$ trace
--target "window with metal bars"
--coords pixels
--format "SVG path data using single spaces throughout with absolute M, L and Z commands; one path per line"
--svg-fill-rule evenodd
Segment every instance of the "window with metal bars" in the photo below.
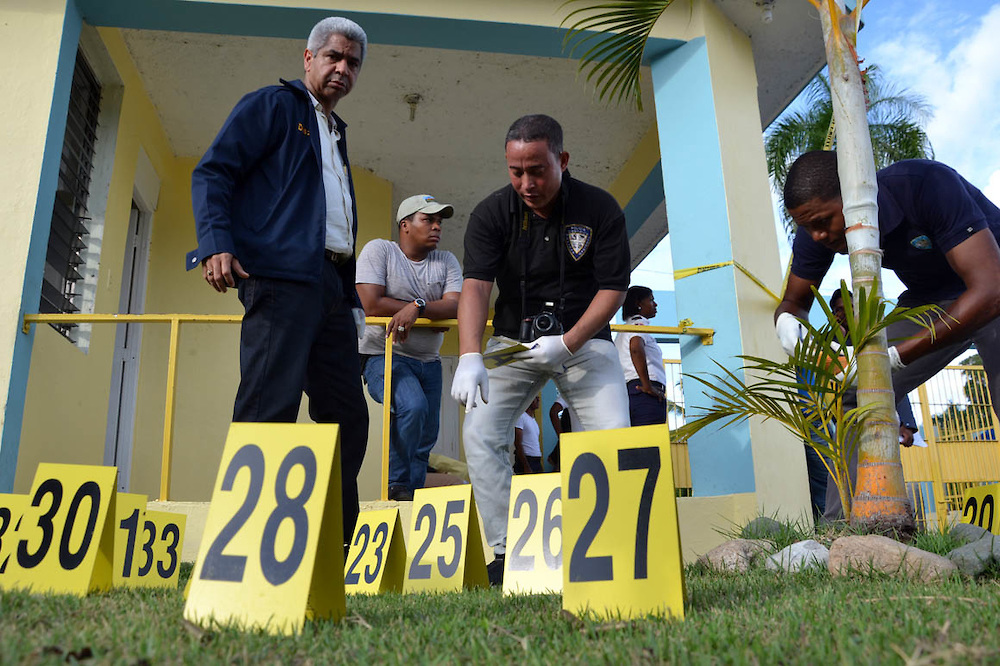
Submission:
M 80 288 L 83 278 L 79 270 L 84 261 L 82 251 L 88 246 L 84 239 L 89 234 L 87 208 L 89 189 L 94 160 L 101 95 L 101 85 L 82 54 L 78 50 L 74 72 L 50 232 L 39 307 L 40 313 L 75 313 L 80 311 Z M 59 324 L 52 327 L 72 341 L 75 324 Z

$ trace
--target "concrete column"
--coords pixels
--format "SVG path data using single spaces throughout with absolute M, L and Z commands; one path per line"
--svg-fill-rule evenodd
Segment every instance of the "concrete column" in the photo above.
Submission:
M 0 135 L 0 199 L 4 207 L 4 221 L 0 228 L 0 243 L 5 259 L 0 264 L 0 442 L 0 491 L 10 491 L 14 481 L 33 335 L 21 334 L 22 314 L 37 312 L 76 52 L 82 21 L 73 0 L 5 0 L 0 11 L 0 56 L 6 93 L 0 97 L 0 123 L 5 129 Z
M 776 236 L 770 200 L 756 92 L 756 78 L 749 39 L 729 24 L 709 2 L 700 5 L 706 34 L 651 62 L 664 184 L 674 268 L 680 269 L 731 261 L 739 262 L 777 292 L 781 282 Z M 706 429 L 689 442 L 694 498 L 755 492 L 757 511 L 799 517 L 810 514 L 803 446 L 778 425 L 755 420 L 723 428 Z M 736 372 L 742 363 L 738 355 L 778 356 L 781 352 L 774 335 L 772 319 L 776 301 L 730 264 L 676 281 L 677 316 L 716 330 L 713 346 L 703 346 L 693 337 L 681 341 L 684 373 L 720 373 L 715 361 Z M 683 388 L 689 413 L 706 402 L 700 385 L 688 378 Z

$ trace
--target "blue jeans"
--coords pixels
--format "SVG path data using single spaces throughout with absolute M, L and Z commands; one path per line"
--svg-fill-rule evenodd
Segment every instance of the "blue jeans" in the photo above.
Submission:
M 394 355 L 392 371 L 392 396 L 390 437 L 389 486 L 403 486 L 411 490 L 423 488 L 425 483 L 429 456 L 438 436 L 442 386 L 441 360 L 423 362 L 406 356 Z M 384 355 L 370 357 L 363 372 L 371 397 L 380 404 L 384 401 Z
M 826 505 L 827 480 L 828 472 L 820 454 L 808 444 L 805 444 L 805 450 L 811 502 L 814 519 L 817 519 L 824 514 Z M 819 443 L 825 443 L 818 435 L 812 434 L 813 440 Z

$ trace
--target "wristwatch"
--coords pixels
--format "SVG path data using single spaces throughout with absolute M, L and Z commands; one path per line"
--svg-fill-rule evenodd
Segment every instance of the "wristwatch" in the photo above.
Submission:
M 423 316 L 426 305 L 426 301 L 422 298 L 416 298 L 412 303 L 417 306 L 418 310 L 418 316 Z

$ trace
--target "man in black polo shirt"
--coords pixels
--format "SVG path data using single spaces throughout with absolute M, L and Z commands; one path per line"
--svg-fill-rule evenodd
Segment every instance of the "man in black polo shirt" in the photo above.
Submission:
M 934 333 L 921 326 L 905 320 L 887 329 L 894 392 L 898 400 L 923 383 L 974 342 L 983 360 L 992 396 L 1000 396 L 1000 228 L 1000 210 L 952 168 L 938 162 L 926 160 L 904 160 L 877 172 L 880 246 L 883 251 L 882 266 L 893 270 L 907 288 L 897 302 L 903 308 L 935 303 L 949 314 L 934 321 Z M 799 227 L 794 241 L 791 273 L 782 300 L 775 313 L 776 331 L 785 351 L 791 354 L 801 334 L 798 319 L 806 319 L 813 299 L 811 287 L 820 285 L 836 254 L 848 253 L 835 151 L 814 151 L 800 156 L 789 171 L 784 190 L 784 204 Z
M 464 279 L 458 312 L 461 356 L 452 385 L 452 396 L 466 407 L 464 442 L 469 471 L 487 538 L 498 558 L 488 566 L 491 584 L 502 583 L 511 474 L 510 449 L 515 421 L 546 381 L 552 378 L 586 430 L 629 427 L 628 404 L 623 375 L 607 324 L 622 303 L 629 283 L 630 259 L 624 214 L 610 194 L 570 177 L 566 170 L 569 156 L 562 146 L 562 128 L 552 117 L 532 114 L 516 120 L 506 135 L 505 152 L 511 184 L 485 198 L 471 214 L 465 237 Z M 529 348 L 509 364 L 486 371 L 481 346 L 494 280 L 499 290 L 487 353 L 521 342 Z M 483 402 L 475 402 L 477 389 Z

